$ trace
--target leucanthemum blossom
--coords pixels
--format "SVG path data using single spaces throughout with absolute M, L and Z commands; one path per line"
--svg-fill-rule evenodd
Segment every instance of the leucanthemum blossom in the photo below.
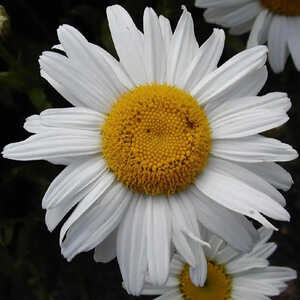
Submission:
M 211 246 L 211 248 L 205 248 L 205 252 L 208 262 L 208 268 L 207 279 L 204 286 L 200 287 L 193 284 L 190 277 L 189 265 L 180 255 L 176 254 L 172 258 L 170 276 L 165 286 L 161 287 L 154 286 L 150 283 L 146 282 L 144 289 L 141 293 L 152 295 L 162 295 L 155 300 L 260 300 L 268 300 L 270 296 L 277 296 L 287 288 L 287 282 L 297 277 L 296 271 L 290 268 L 284 267 L 270 266 L 268 259 L 276 249 L 276 244 L 272 242 L 267 242 L 271 236 L 273 231 L 265 228 L 259 228 L 259 239 L 252 250 L 248 253 L 243 254 L 239 253 L 233 249 L 220 238 L 206 230 L 203 235 Z
M 251 217 L 268 227 L 274 228 L 265 216 L 278 220 L 289 221 L 289 213 L 284 209 L 285 199 L 276 189 L 288 190 L 293 182 L 290 175 L 274 162 L 294 159 L 298 155 L 290 146 L 272 138 L 263 137 L 260 133 L 285 123 L 288 119 L 287 112 L 290 107 L 290 101 L 285 93 L 273 93 L 260 97 L 256 96 L 266 81 L 267 73 L 265 66 L 267 47 L 261 46 L 240 53 L 221 66 L 217 67 L 224 46 L 224 31 L 216 29 L 206 43 L 199 47 L 195 37 L 192 17 L 185 7 L 174 33 L 167 18 L 157 16 L 151 8 L 146 8 L 144 14 L 144 33 L 137 29 L 127 12 L 118 5 L 106 8 L 113 41 L 119 57 L 119 62 L 103 49 L 89 42 L 73 27 L 64 24 L 58 28 L 59 45 L 54 47 L 65 52 L 46 51 L 40 56 L 41 75 L 64 97 L 75 107 L 48 109 L 27 119 L 23 128 L 34 134 L 24 141 L 7 145 L 2 152 L 4 157 L 17 160 L 45 160 L 67 166 L 49 186 L 41 204 L 46 210 L 46 224 L 51 232 L 67 214 L 68 216 L 60 232 L 61 253 L 69 260 L 79 253 L 95 249 L 95 261 L 107 262 L 116 257 L 128 292 L 136 295 L 141 292 L 146 273 L 154 284 L 162 284 L 168 279 L 171 247 L 176 249 L 193 267 L 201 265 L 201 272 L 194 273 L 193 282 L 202 286 L 206 277 L 207 265 L 203 247 L 210 247 L 202 238 L 198 226 L 199 222 L 240 251 L 250 251 L 257 238 L 257 232 L 245 216 Z
M 230 33 L 234 35 L 239 35 L 251 31 L 247 47 L 249 48 L 261 44 L 268 43 L 269 51 L 269 62 L 274 72 L 278 73 L 283 71 L 289 54 L 291 54 L 292 58 L 297 69 L 300 71 L 300 0 L 196 0 L 195 5 L 202 8 L 207 8 L 204 15 L 207 22 L 214 23 L 230 29 Z

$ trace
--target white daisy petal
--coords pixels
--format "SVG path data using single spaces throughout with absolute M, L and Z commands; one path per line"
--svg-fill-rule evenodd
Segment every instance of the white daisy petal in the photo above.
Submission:
M 207 8 L 204 14 L 206 21 L 230 28 L 229 34 L 239 35 L 250 32 L 247 48 L 251 48 L 260 44 L 268 43 L 269 51 L 269 61 L 272 68 L 275 73 L 282 72 L 286 63 L 290 51 L 296 67 L 300 71 L 299 40 L 300 21 L 299 8 L 292 3 L 282 2 L 263 1 L 245 0 L 196 0 L 195 5 L 203 8 Z
M 172 36 L 172 31 L 171 27 L 170 22 L 168 19 L 161 15 L 159 17 L 159 21 L 161 29 L 162 36 L 165 47 L 166 54 L 167 52 L 168 54 Z
M 95 49 L 90 44 L 83 36 L 82 34 L 73 27 L 68 25 L 61 25 L 57 31 L 58 37 L 67 55 L 72 61 L 75 64 L 79 66 L 90 79 L 97 78 L 97 83 L 101 88 L 102 91 L 105 92 L 108 101 L 112 99 L 119 98 L 117 97 L 126 91 L 126 90 L 110 66 L 99 52 L 94 51 Z
M 51 78 L 55 78 L 55 81 L 59 82 L 59 85 L 62 85 L 64 90 L 66 90 L 68 94 L 76 95 L 76 99 L 80 102 L 74 105 L 90 108 L 97 111 L 106 113 L 111 106 L 113 100 L 103 86 L 94 75 L 87 76 L 79 67 L 71 63 L 69 59 L 62 55 L 57 53 L 46 51 L 40 56 L 39 61 L 42 70 Z
M 300 26 L 300 19 L 299 17 L 296 17 L 292 18 L 287 18 L 288 32 L 288 44 L 290 52 L 296 67 L 299 72 L 300 68 L 300 56 L 299 52 L 300 46 L 300 40 L 299 36 Z
M 210 38 L 200 47 L 195 56 L 180 78 L 177 84 L 181 88 L 186 90 L 190 90 L 194 88 L 197 83 L 206 75 L 215 70 L 223 51 L 225 39 L 225 35 L 223 30 L 215 29 Z
M 221 24 L 225 27 L 233 27 L 253 19 L 258 15 L 261 10 L 261 5 L 257 2 L 250 2 L 245 4 L 238 7 L 231 7 L 220 9 L 219 7 L 207 9 L 204 14 L 204 16 L 207 22 L 212 23 Z
M 107 197 L 113 197 L 120 192 L 120 186 L 113 183 L 114 177 L 106 169 L 97 180 L 93 186 L 93 188 L 80 202 L 76 207 L 72 213 L 62 227 L 60 233 L 60 244 L 62 245 L 65 235 L 70 228 L 72 228 L 71 233 L 75 231 L 74 228 L 79 228 L 79 230 L 84 230 L 84 226 L 80 228 L 79 224 L 86 219 L 86 214 L 92 215 L 94 211 L 100 210 Z M 73 243 L 71 234 L 68 234 L 68 239 L 70 243 Z M 113 203 L 116 207 L 119 204 L 116 199 Z M 94 205 L 93 209 L 88 209 Z M 106 211 L 104 210 L 103 214 L 105 215 Z M 65 257 L 71 257 L 66 254 Z M 96 205 L 100 203 L 100 206 Z M 109 210 L 110 207 L 106 208 Z M 116 211 L 118 209 L 115 207 Z M 102 220 L 101 218 L 98 220 Z M 75 224 L 75 226 L 71 225 Z M 66 246 L 66 242 L 64 245 Z M 72 258 L 68 259 L 71 260 Z
M 242 217 L 235 213 L 225 208 L 221 205 L 216 204 L 213 200 L 208 198 L 198 190 L 197 191 L 194 187 L 188 195 L 189 199 L 193 202 L 199 221 L 204 225 L 210 230 L 216 234 L 220 236 L 229 243 L 235 248 L 242 251 L 249 251 L 252 247 L 253 243 L 258 237 L 254 227 L 245 218 L 245 222 L 241 222 Z M 226 228 L 223 224 L 227 224 Z M 232 228 L 229 231 L 228 228 Z
M 63 197 L 58 205 L 47 209 L 45 217 L 45 222 L 49 231 L 51 231 L 55 229 L 55 228 L 72 208 L 89 194 L 95 187 L 98 181 L 94 181 L 82 189 L 77 191 L 72 190 L 74 191 L 68 195 L 73 194 L 72 198 L 68 197 Z
M 282 167 L 275 163 L 269 162 L 265 162 L 267 163 L 239 163 L 240 165 L 261 177 L 268 182 L 277 188 L 282 190 L 285 191 L 289 190 L 293 182 L 291 175 L 284 169 Z
M 201 237 L 197 222 L 197 218 L 195 212 L 191 203 L 189 203 L 188 199 L 181 199 L 176 196 L 172 196 L 169 202 L 171 210 L 172 218 L 173 242 L 177 250 L 185 259 L 191 265 L 194 267 L 202 263 L 202 245 L 207 245 L 201 239 Z
M 218 157 L 225 159 L 242 162 L 253 163 L 261 162 L 284 161 L 289 161 L 297 158 L 298 156 L 297 152 L 290 146 L 279 141 L 275 139 L 265 137 L 258 135 L 243 138 L 235 139 L 217 139 L 213 141 L 212 146 L 212 154 Z
M 131 18 L 125 9 L 118 5 L 107 7 L 107 15 L 110 29 L 113 41 L 121 63 L 125 68 L 127 72 L 136 85 L 143 84 L 147 82 L 147 75 L 145 67 L 144 52 L 144 38 L 142 34 L 136 27 Z
M 198 259 L 198 263 L 196 267 L 190 267 L 189 273 L 191 281 L 192 281 L 194 285 L 202 287 L 204 286 L 207 276 L 207 261 L 204 250 L 201 248 L 199 248 L 199 255 L 200 259 Z
M 261 240 L 256 241 L 253 250 L 247 253 L 239 253 L 224 243 L 224 241 L 205 229 L 202 230 L 204 235 L 206 235 L 210 243 L 211 247 L 210 251 L 212 256 L 206 254 L 209 265 L 209 271 L 207 275 L 207 284 L 203 286 L 199 286 L 191 281 L 197 270 L 187 264 L 183 257 L 175 253 L 172 265 L 176 262 L 176 268 L 173 268 L 172 278 L 174 278 L 174 285 L 161 289 L 162 296 L 155 299 L 170 299 L 176 295 L 175 291 L 180 295 L 180 299 L 193 297 L 201 299 L 207 295 L 211 296 L 214 289 L 216 294 L 226 296 L 230 288 L 230 299 L 238 300 L 242 299 L 249 300 L 257 299 L 262 300 L 271 300 L 266 296 L 272 296 L 279 295 L 287 286 L 286 281 L 294 280 L 297 276 L 295 271 L 289 268 L 281 267 L 270 267 L 269 262 L 266 258 L 266 253 L 271 251 L 275 244 L 271 243 L 267 243 L 271 231 L 260 227 Z M 146 278 L 147 295 L 152 289 L 158 292 L 157 287 L 150 284 Z M 186 275 L 189 271 L 189 276 Z
M 96 131 L 100 132 L 100 126 L 103 124 L 105 117 L 104 115 L 95 111 L 82 107 L 72 107 L 68 108 L 49 109 L 45 110 L 39 115 L 34 115 L 27 118 L 24 124 L 24 128 L 29 132 L 34 133 L 39 133 L 47 131 L 53 129 L 55 130 L 60 129 L 72 129 L 87 130 Z
M 224 139 L 238 138 L 250 136 L 259 133 L 278 127 L 283 124 L 287 122 L 289 118 L 285 111 L 265 109 L 265 108 L 256 107 L 251 109 L 241 111 L 237 114 L 234 113 L 225 115 L 219 118 L 215 121 L 211 123 L 212 137 L 215 139 L 223 138 Z
M 289 214 L 280 204 L 262 192 L 254 188 L 240 179 L 236 177 L 236 174 L 233 174 L 235 170 L 242 171 L 238 170 L 234 164 L 230 164 L 231 169 L 229 170 L 226 168 L 229 163 L 218 159 L 211 159 L 206 169 L 200 177 L 195 182 L 196 186 L 205 194 L 220 204 L 232 210 L 243 214 L 256 220 L 270 228 L 275 229 L 260 213 L 262 213 L 275 219 L 284 220 L 289 221 Z
M 248 292 L 253 293 L 252 297 L 255 297 L 256 300 L 255 294 L 260 294 L 272 296 L 276 296 L 280 294 L 280 293 L 279 289 L 271 285 L 265 284 L 264 282 L 258 281 L 252 281 L 247 278 L 248 279 L 240 278 L 235 278 L 235 286 L 234 290 L 237 291 L 244 292 L 242 293 Z M 255 293 L 252 292 L 255 291 Z
M 166 80 L 168 84 L 172 85 L 180 83 L 180 78 L 186 68 L 187 65 L 189 65 L 199 48 L 195 37 L 194 30 L 194 26 L 192 18 L 190 13 L 184 7 L 182 15 L 178 23 L 172 38 L 169 49 L 167 64 L 167 76 Z
M 256 97 L 242 97 L 231 99 L 230 104 L 228 100 L 224 101 L 218 105 L 211 106 L 207 112 L 209 121 L 213 124 L 220 119 L 225 118 L 231 116 L 236 116 L 237 114 L 241 114 L 245 111 L 252 110 L 252 112 L 256 112 L 262 109 L 265 110 L 272 110 L 282 112 L 287 112 L 291 106 L 291 102 L 286 93 L 270 93 L 264 96 Z
M 169 20 L 147 7 L 144 12 L 143 32 L 139 31 L 125 9 L 118 5 L 107 7 L 108 23 L 120 62 L 103 49 L 89 42 L 79 31 L 68 25 L 58 27 L 59 45 L 53 46 L 57 51 L 44 52 L 39 59 L 42 76 L 75 107 L 47 110 L 26 119 L 24 128 L 33 135 L 22 142 L 9 144 L 2 150 L 3 157 L 18 160 L 45 160 L 55 164 L 64 164 L 65 168 L 54 180 L 45 194 L 42 204 L 46 211 L 45 223 L 50 231 L 66 218 L 60 232 L 60 244 L 62 253 L 69 261 L 79 253 L 95 249 L 94 255 L 95 261 L 108 262 L 117 256 L 126 291 L 133 295 L 156 293 L 164 293 L 163 299 L 183 299 L 185 286 L 197 286 L 196 291 L 207 288 L 206 280 L 214 284 L 209 277 L 217 272 L 224 281 L 219 287 L 225 286 L 233 291 L 232 300 L 244 293 L 244 300 L 265 299 L 268 294 L 281 292 L 287 285 L 279 278 L 261 280 L 258 291 L 253 291 L 242 283 L 235 288 L 233 277 L 250 275 L 266 268 L 267 259 L 275 250 L 276 244 L 267 242 L 271 231 L 261 229 L 257 231 L 247 217 L 253 218 L 272 230 L 276 229 L 265 217 L 270 217 L 277 220 L 289 220 L 289 214 L 284 208 L 285 200 L 276 188 L 286 190 L 293 184 L 290 175 L 272 161 L 288 161 L 297 157 L 296 151 L 291 147 L 276 140 L 263 137 L 259 133 L 281 125 L 288 120 L 287 112 L 292 104 L 285 93 L 274 93 L 257 97 L 267 78 L 267 47 L 259 46 L 243 51 L 218 68 L 224 45 L 224 30 L 215 29 L 210 37 L 200 48 L 195 37 L 193 19 L 185 7 L 173 34 Z M 288 55 L 287 46 L 293 53 L 298 43 L 287 35 L 292 32 L 290 19 L 274 20 L 274 14 L 261 15 L 255 22 L 256 17 L 264 8 L 255 0 L 198 0 L 196 4 L 209 6 L 206 16 L 231 27 L 231 32 L 243 33 L 255 23 L 256 31 L 251 36 L 258 42 L 270 37 L 269 44 L 278 45 L 270 60 L 274 60 L 277 52 L 282 60 Z M 234 276 L 226 278 L 226 264 Z M 287 34 L 275 39 L 276 32 Z M 277 61 L 277 69 L 285 64 Z M 251 288 L 257 279 L 251 278 Z
M 229 274 L 234 274 L 242 272 L 247 271 L 250 269 L 259 268 L 263 268 L 267 266 L 268 266 L 268 262 L 266 259 L 254 257 L 249 257 L 245 255 L 238 258 L 226 264 L 226 269 Z
M 12 159 L 25 161 L 32 160 L 38 160 L 65 157 L 70 157 L 95 154 L 101 151 L 101 142 L 99 138 L 99 134 L 91 132 L 87 133 L 83 131 L 78 131 L 67 130 L 63 131 L 54 131 L 37 134 L 34 135 L 21 142 L 13 143 L 5 146 L 2 153 L 3 157 Z
M 83 101 L 82 101 L 74 91 L 70 90 L 62 84 L 60 83 L 47 73 L 45 70 L 41 69 L 40 72 L 41 77 L 42 77 L 59 93 L 70 103 L 75 106 L 89 107 L 87 106 L 90 106 Z
M 109 190 L 109 182 L 104 183 L 105 179 L 102 178 L 99 182 L 98 186 L 84 199 L 79 204 L 61 229 L 60 237 L 61 241 L 66 231 L 68 230 L 65 240 L 61 242 L 62 254 L 69 260 L 79 253 L 84 251 L 88 251 L 94 248 L 102 242 L 119 224 L 127 208 L 131 198 L 131 194 L 123 190 L 121 184 L 115 184 Z
M 258 70 L 254 71 L 243 78 L 238 84 L 238 88 L 228 90 L 225 95 L 221 95 L 218 101 L 208 102 L 205 106 L 205 110 L 209 118 L 213 118 L 213 114 L 216 109 L 221 105 L 229 100 L 236 101 L 235 99 L 238 99 L 251 96 L 256 96 L 260 91 L 265 84 L 268 76 L 266 65 Z M 230 105 L 231 108 L 235 106 Z M 228 110 L 228 105 L 227 108 Z
M 288 39 L 287 18 L 284 16 L 278 16 L 272 18 L 270 26 L 268 38 L 268 46 L 271 50 L 269 53 L 269 61 L 271 66 L 275 73 L 282 72 L 286 63 L 289 54 L 288 47 L 287 42 L 288 44 Z
M 170 252 L 171 234 L 171 221 L 169 213 L 170 208 L 168 203 L 164 197 L 158 197 L 148 199 L 148 210 L 151 210 L 148 214 L 149 219 L 146 222 L 148 223 L 147 234 L 147 247 L 148 265 L 149 281 L 156 285 L 164 285 L 168 277 L 169 273 Z
M 196 6 L 201 7 L 210 7 L 219 6 L 224 7 L 236 5 L 236 4 L 240 6 L 247 3 L 251 2 L 253 0 L 196 0 L 195 3 Z
M 259 257 L 267 259 L 268 258 L 274 253 L 277 248 L 277 245 L 274 243 L 267 243 L 265 244 L 259 244 L 251 251 L 250 255 L 253 256 L 259 256 Z
M 116 243 L 117 233 L 117 229 L 114 230 L 114 231 L 107 236 L 105 240 L 98 245 L 95 249 L 94 254 L 94 259 L 96 262 L 100 262 L 105 263 L 109 262 L 115 258 L 117 254 L 116 253 Z
M 154 299 L 159 300 L 182 300 L 182 296 L 177 289 L 174 289 L 170 290 L 166 292 L 162 295 Z
M 158 18 L 155 12 L 150 8 L 146 8 L 144 12 L 144 27 L 145 61 L 148 82 L 153 82 L 162 83 L 165 81 L 166 71 L 166 53 L 164 45 L 163 38 Z
M 266 268 L 258 273 L 253 270 L 250 274 L 246 274 L 249 279 L 263 280 L 269 280 L 271 284 L 271 282 L 276 280 L 281 281 L 287 281 L 295 279 L 297 275 L 296 271 L 290 268 L 284 267 L 269 266 Z
M 147 202 L 143 196 L 135 196 L 131 201 L 128 210 L 119 227 L 117 238 L 117 256 L 125 287 L 130 294 L 139 295 L 142 290 L 147 267 L 146 242 L 146 233 L 147 229 L 144 220 L 147 216 Z
M 272 19 L 272 15 L 267 11 L 269 10 L 262 10 L 257 17 L 253 25 L 253 27 L 250 34 L 247 45 L 247 48 L 250 48 L 259 44 L 263 44 L 266 42 L 268 34 L 270 24 Z
M 199 104 L 204 104 L 210 101 L 213 101 L 219 99 L 225 95 L 230 91 L 236 87 L 244 77 L 259 69 L 264 65 L 266 60 L 267 48 L 263 46 L 258 46 L 253 48 L 246 50 L 236 55 L 216 70 L 209 74 L 194 87 L 191 93 L 194 97 L 198 99 Z

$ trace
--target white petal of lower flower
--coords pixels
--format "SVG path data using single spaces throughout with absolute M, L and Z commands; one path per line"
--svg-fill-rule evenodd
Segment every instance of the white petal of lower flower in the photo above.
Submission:
M 299 36 L 300 26 L 300 17 L 295 17 L 297 18 L 289 18 L 287 19 L 288 31 L 288 44 L 290 52 L 296 67 L 299 72 L 300 68 L 300 56 L 299 52 L 300 46 L 300 40 Z
M 253 293 L 252 294 L 253 299 L 258 299 L 255 295 L 260 294 L 271 296 L 276 296 L 280 294 L 280 290 L 276 287 L 265 283 L 261 281 L 252 281 L 247 278 L 246 279 L 242 278 L 235 278 L 235 286 L 234 291 L 247 292 Z
M 195 86 L 191 92 L 192 96 L 198 99 L 199 104 L 204 104 L 210 101 L 214 101 L 224 95 L 246 76 L 252 73 L 253 71 L 258 70 L 264 65 L 266 60 L 267 48 L 263 46 L 258 46 L 253 48 L 246 50 L 236 55 L 225 63 L 215 71 L 209 74 Z
M 227 245 L 214 256 L 215 260 L 220 264 L 226 264 L 230 261 L 236 257 L 241 253 L 232 248 L 228 245 Z
M 108 235 L 109 236 L 95 248 L 94 255 L 94 259 L 96 262 L 100 262 L 105 263 L 109 262 L 115 258 L 117 254 L 116 253 L 116 242 L 117 234 L 117 230 L 116 228 L 113 232 Z
M 275 139 L 265 137 L 258 135 L 243 138 L 235 139 L 217 139 L 213 141 L 212 146 L 212 154 L 218 157 L 225 159 L 242 162 L 250 163 L 280 161 L 289 161 L 297 158 L 298 156 L 297 152 L 290 146 L 279 141 Z
M 269 162 L 265 163 L 239 163 L 240 165 L 261 177 L 268 182 L 277 188 L 282 190 L 285 191 L 289 190 L 293 182 L 291 175 L 284 169 L 282 167 L 275 163 Z
M 195 56 L 185 71 L 181 76 L 177 84 L 181 88 L 187 90 L 192 90 L 199 81 L 205 76 L 216 69 L 218 63 L 223 51 L 225 39 L 225 35 L 223 30 L 214 29 L 214 31 L 210 38 L 200 47 Z
M 94 248 L 106 238 L 119 224 L 128 206 L 131 196 L 127 191 L 122 190 L 119 184 L 115 184 L 109 190 L 107 182 L 105 187 L 102 179 L 99 184 L 86 198 L 81 201 L 67 221 L 61 229 L 60 237 L 61 241 L 67 229 L 68 231 L 66 237 L 61 243 L 62 254 L 70 261 L 74 256 L 81 252 L 88 251 Z
M 107 7 L 107 14 L 109 26 L 113 41 L 121 63 L 125 68 L 127 72 L 136 85 L 143 84 L 147 82 L 147 76 L 145 63 L 144 56 L 144 38 L 142 34 L 136 27 L 131 18 L 125 9 L 118 5 Z
M 148 208 L 146 208 L 150 211 L 147 215 L 148 219 L 144 221 L 147 223 L 147 249 L 148 265 L 149 281 L 156 285 L 163 285 L 168 278 L 169 272 L 170 253 L 171 233 L 171 227 L 170 208 L 168 202 L 164 197 L 156 197 L 148 199 Z
M 145 60 L 146 70 L 148 82 L 164 83 L 166 75 L 166 50 L 164 46 L 163 38 L 158 18 L 155 12 L 150 8 L 146 8 L 144 12 L 144 40 Z
M 277 245 L 274 243 L 269 243 L 263 244 L 263 243 L 255 246 L 249 255 L 254 256 L 258 256 L 265 259 L 269 258 L 275 251 L 277 249 Z
M 173 289 L 171 290 L 170 290 L 166 292 L 162 295 L 154 299 L 159 300 L 182 300 L 182 295 L 176 290 L 178 289 Z
M 144 221 L 147 213 L 147 202 L 143 196 L 134 196 L 129 206 L 128 210 L 119 227 L 117 239 L 117 256 L 125 287 L 130 294 L 139 295 L 142 290 L 147 267 L 147 255 L 146 251 L 147 247 L 147 234 L 146 236 L 147 229 Z
M 166 82 L 171 85 L 176 84 L 180 82 L 180 78 L 186 68 L 191 62 L 199 48 L 198 44 L 195 37 L 194 30 L 194 25 L 193 20 L 190 13 L 184 7 L 182 15 L 178 23 L 174 33 L 170 44 L 169 51 L 167 59 L 167 73 Z
M 3 157 L 12 159 L 25 161 L 32 160 L 39 160 L 57 158 L 63 158 L 76 156 L 89 155 L 99 153 L 101 149 L 101 142 L 99 138 L 99 134 L 91 132 L 88 134 L 84 131 L 78 131 L 66 130 L 64 131 L 53 131 L 34 135 L 21 142 L 13 143 L 5 146 L 2 153 Z
M 282 267 L 268 266 L 267 268 L 258 273 L 257 273 L 253 271 L 249 274 L 247 274 L 247 277 L 251 279 L 262 280 L 266 280 L 270 281 L 270 283 L 275 280 L 282 281 L 287 281 L 295 279 L 297 275 L 296 271 L 286 267 Z
M 82 107 L 72 107 L 68 108 L 49 109 L 45 110 L 39 115 L 34 115 L 27 118 L 24 124 L 24 128 L 29 132 L 34 133 L 38 133 L 45 132 L 49 130 L 67 129 L 67 128 L 71 129 L 86 130 L 96 131 L 100 133 L 100 126 L 104 123 L 105 115 L 89 109 Z
M 289 54 L 288 47 L 288 36 L 287 17 L 278 15 L 272 19 L 270 26 L 268 38 L 268 47 L 273 50 L 270 50 L 268 58 L 271 66 L 275 73 L 282 72 L 286 63 Z
M 202 247 L 198 249 L 199 253 L 199 256 L 198 263 L 196 267 L 190 267 L 189 273 L 191 281 L 192 281 L 194 285 L 202 287 L 204 286 L 207 276 L 207 260 L 205 254 L 205 252 Z
M 254 268 L 263 268 L 269 265 L 268 261 L 267 260 L 263 258 L 253 257 L 249 257 L 246 255 L 238 258 L 226 264 L 226 269 L 229 274 L 234 274 L 247 271 Z

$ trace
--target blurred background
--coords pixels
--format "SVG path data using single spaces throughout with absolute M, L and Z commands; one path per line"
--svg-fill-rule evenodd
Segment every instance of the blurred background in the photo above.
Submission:
M 58 241 L 59 227 L 52 233 L 48 232 L 44 222 L 45 211 L 41 209 L 41 199 L 49 184 L 63 168 L 43 161 L 33 162 L 19 162 L 1 159 L 0 187 L 0 299 L 5 300 L 27 299 L 32 300 L 58 300 L 135 299 L 123 290 L 116 260 L 107 264 L 96 264 L 93 260 L 93 252 L 80 254 L 69 264 L 61 255 Z M 100 45 L 116 56 L 108 28 L 105 7 L 118 3 L 128 10 L 138 27 L 142 29 L 142 17 L 145 6 L 152 6 L 158 14 L 162 14 L 169 18 L 174 29 L 181 13 L 181 4 L 186 5 L 193 15 L 196 35 L 200 44 L 206 40 L 212 32 L 213 25 L 205 23 L 202 16 L 203 11 L 193 7 L 193 0 L 155 0 L 151 1 L 141 0 L 114 1 L 102 0 L 62 0 L 42 1 L 9 0 L 0 2 L 5 8 L 8 16 L 7 22 L 4 10 L 0 9 L 0 28 L 0 75 L 1 149 L 8 143 L 22 140 L 29 136 L 22 127 L 26 117 L 51 107 L 66 107 L 70 105 L 39 75 L 38 58 L 42 51 L 50 49 L 53 45 L 58 43 L 56 32 L 58 26 L 65 23 L 75 26 L 92 42 Z M 292 218 L 290 223 L 274 223 L 281 230 L 272 237 L 278 244 L 278 249 L 271 259 L 272 264 L 292 267 L 300 273 L 300 161 L 294 161 L 283 165 L 293 176 L 295 183 L 291 190 L 285 194 Z M 276 75 L 269 69 L 269 79 L 262 92 L 283 91 L 288 93 L 293 104 L 290 114 L 290 121 L 285 125 L 266 134 L 293 145 L 299 152 L 300 112 L 300 76 L 290 60 L 283 74 Z M 226 60 L 245 48 L 247 35 L 239 37 L 227 36 L 222 61 Z M 295 300 L 300 298 L 300 280 L 290 283 L 288 288 L 278 299 Z

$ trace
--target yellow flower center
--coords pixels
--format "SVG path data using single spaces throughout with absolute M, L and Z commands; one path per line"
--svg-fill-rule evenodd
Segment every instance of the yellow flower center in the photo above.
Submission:
M 202 287 L 195 286 L 192 282 L 190 278 L 189 271 L 189 265 L 186 263 L 179 277 L 180 284 L 179 288 L 185 300 L 231 300 L 232 281 L 232 277 L 227 274 L 224 266 L 218 265 L 212 262 L 208 262 L 208 269 L 207 278 L 204 286 Z
M 300 0 L 260 0 L 261 4 L 266 8 L 272 12 L 276 14 L 278 14 L 288 16 L 300 16 Z
M 153 195 L 163 194 L 169 195 L 185 188 L 192 183 L 197 175 L 205 166 L 209 155 L 211 139 L 209 124 L 204 110 L 191 95 L 180 89 L 166 85 L 151 84 L 138 87 L 124 94 L 115 102 L 102 127 L 102 152 L 109 168 L 121 182 L 133 191 Z

